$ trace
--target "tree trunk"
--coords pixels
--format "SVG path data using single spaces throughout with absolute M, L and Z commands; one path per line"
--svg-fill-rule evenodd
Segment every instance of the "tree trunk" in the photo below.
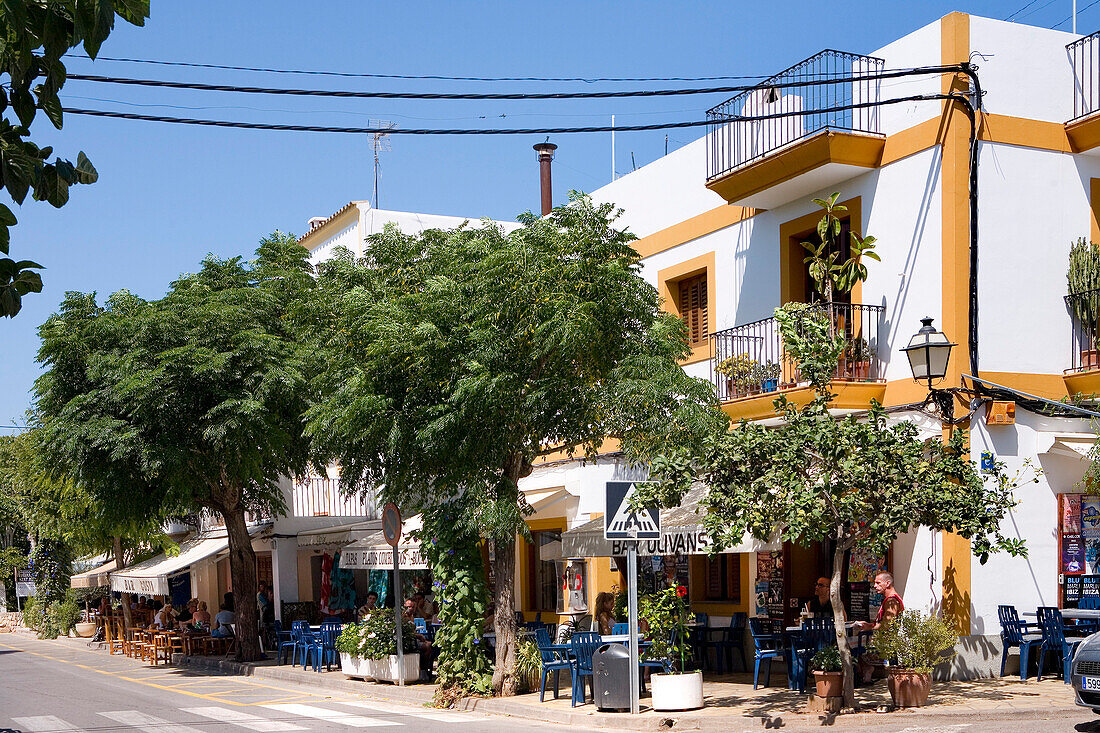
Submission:
M 846 611 L 841 595 L 841 583 L 844 561 L 844 555 L 851 546 L 851 542 L 838 542 L 834 551 L 833 568 L 830 585 L 830 599 L 834 616 L 834 628 L 843 670 L 843 707 L 848 708 L 857 708 L 854 695 L 854 670 L 851 650 L 848 643 L 846 623 L 847 623 Z
M 516 539 L 513 535 L 497 541 L 495 549 L 494 570 L 495 583 L 494 592 L 495 613 L 494 618 L 494 629 L 496 634 L 495 667 L 493 677 L 493 688 L 496 695 L 504 697 L 516 695 L 517 681 L 515 671 L 517 637 L 514 598 L 516 546 Z M 498 501 L 517 503 L 519 499 L 518 480 L 531 472 L 531 466 L 517 452 L 508 456 L 503 469 L 504 476 Z
M 125 566 L 125 562 L 120 535 L 112 537 L 112 551 L 116 565 L 117 570 L 122 570 Z M 124 626 L 128 628 L 132 626 L 132 617 L 130 605 L 130 593 L 122 593 L 121 598 L 121 602 L 124 620 Z
M 237 653 L 236 660 L 246 662 L 255 661 L 264 658 L 259 641 L 259 624 L 257 602 L 257 577 L 256 558 L 246 524 L 244 508 L 238 503 L 232 508 L 220 509 L 226 527 L 229 548 L 230 570 L 234 599 L 236 623 Z

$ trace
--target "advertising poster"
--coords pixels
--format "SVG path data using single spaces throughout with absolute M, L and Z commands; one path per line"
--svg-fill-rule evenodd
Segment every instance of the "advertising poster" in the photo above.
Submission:
M 1091 573 L 1100 573 L 1100 497 L 1082 497 L 1081 502 L 1080 522 L 1082 539 L 1084 545 L 1085 559 L 1085 571 Z
M 1066 576 L 1064 587 L 1064 606 L 1068 608 L 1072 608 L 1076 607 L 1081 595 L 1081 585 L 1083 576 L 1078 575 L 1076 576 Z
M 768 617 L 768 605 L 769 581 L 765 580 L 757 580 L 755 587 L 755 616 L 760 617 Z
M 1079 494 L 1064 494 L 1062 497 L 1063 501 L 1062 514 L 1062 532 L 1065 534 L 1080 534 L 1081 530 L 1081 504 L 1082 496 Z
M 1064 534 L 1062 540 L 1062 572 L 1069 574 L 1074 574 L 1083 572 L 1085 568 L 1085 549 L 1081 534 Z
M 851 550 L 849 559 L 848 582 L 853 583 L 866 583 L 870 584 L 878 573 L 886 569 L 885 557 L 862 547 L 856 547 Z
M 1080 592 L 1081 596 L 1096 596 L 1100 595 L 1100 575 L 1083 575 L 1081 578 L 1081 588 Z

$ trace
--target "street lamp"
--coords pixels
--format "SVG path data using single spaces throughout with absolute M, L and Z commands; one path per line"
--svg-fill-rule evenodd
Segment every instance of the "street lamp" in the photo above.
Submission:
M 932 325 L 932 317 L 921 318 L 922 327 L 911 339 L 908 345 L 902 349 L 909 361 L 914 380 L 918 382 L 926 381 L 930 392 L 930 399 L 937 405 L 948 420 L 953 418 L 953 400 L 951 394 L 945 390 L 934 389 L 933 385 L 946 377 L 951 350 L 956 344 L 950 342 L 944 333 L 936 330 Z

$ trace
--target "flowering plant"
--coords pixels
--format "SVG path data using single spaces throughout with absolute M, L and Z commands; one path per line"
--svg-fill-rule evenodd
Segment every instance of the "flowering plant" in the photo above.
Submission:
M 362 659 L 385 659 L 396 653 L 395 627 L 392 609 L 375 609 L 359 623 L 346 624 L 335 644 L 337 651 L 356 656 Z M 404 621 L 402 625 L 403 652 L 407 654 L 419 651 L 415 628 L 411 622 Z
M 690 660 L 689 633 L 687 625 L 691 617 L 688 607 L 687 598 L 688 591 L 685 586 L 677 584 L 656 593 L 639 595 L 639 618 L 648 628 L 647 637 L 653 643 L 645 657 L 649 659 L 666 659 L 673 665 L 675 672 L 685 673 Z

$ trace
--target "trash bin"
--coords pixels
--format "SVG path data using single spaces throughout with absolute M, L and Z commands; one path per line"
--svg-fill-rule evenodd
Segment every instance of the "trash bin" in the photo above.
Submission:
M 624 710 L 629 711 L 631 703 L 630 690 L 630 661 L 628 648 L 622 644 L 613 643 L 600 646 L 593 654 L 592 661 L 594 700 L 598 710 Z

